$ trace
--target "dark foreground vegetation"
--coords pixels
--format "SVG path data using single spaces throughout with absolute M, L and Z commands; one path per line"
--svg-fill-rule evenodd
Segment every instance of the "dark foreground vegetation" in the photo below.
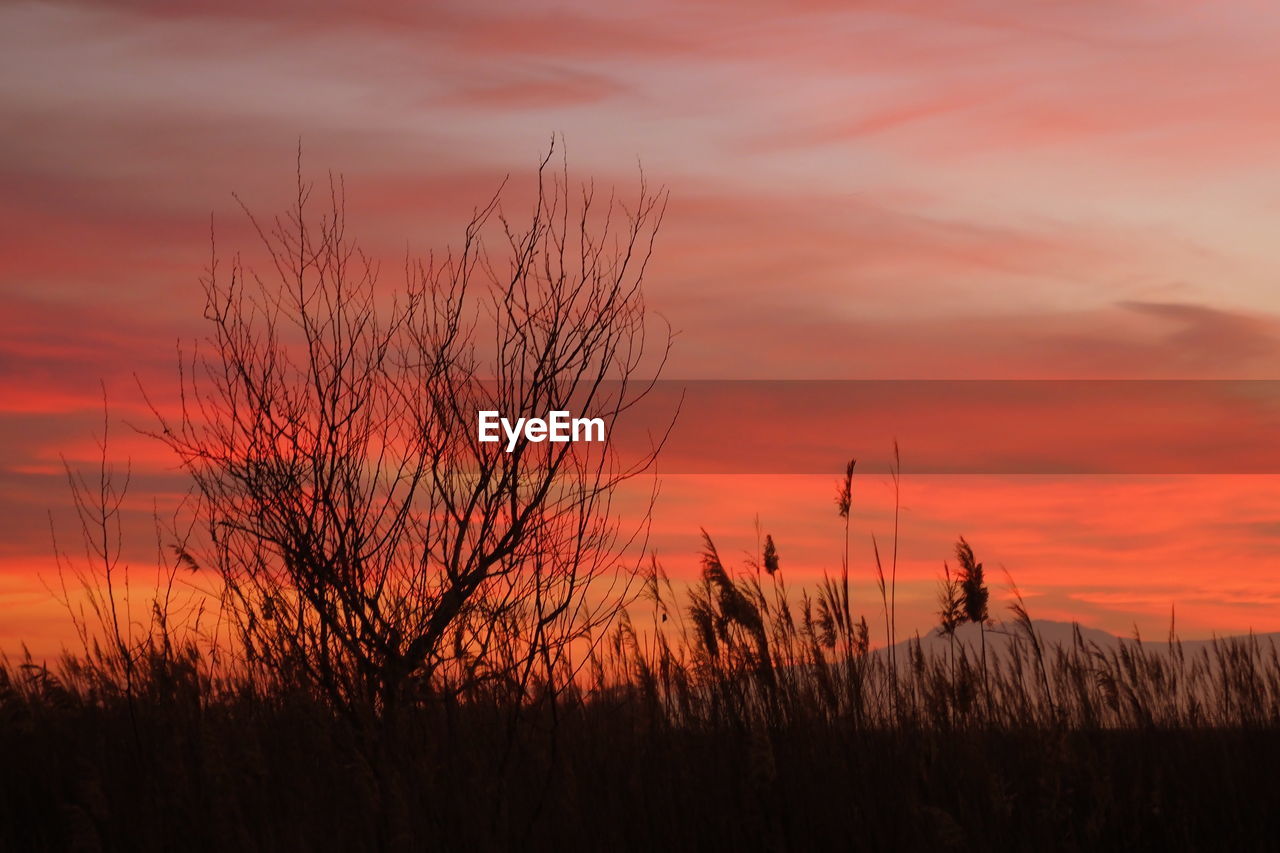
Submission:
M 757 668 L 753 650 L 730 643 L 713 658 L 702 648 L 638 655 L 625 629 L 616 634 L 610 675 L 633 674 L 626 684 L 514 700 L 499 694 L 441 698 L 377 719 L 349 721 L 308 693 L 209 679 L 200 660 L 154 660 L 129 693 L 97 666 L 71 666 L 57 676 L 31 664 L 0 670 L 0 849 L 158 850 L 863 849 L 981 850 L 1271 849 L 1280 827 L 1280 709 L 1274 653 L 1242 640 L 1220 644 L 1196 661 L 1179 661 L 1175 652 L 1056 650 L 1047 666 L 1052 706 L 1033 677 L 1034 661 L 990 661 L 985 692 L 980 668 L 962 650 L 953 680 L 950 660 L 918 661 L 901 669 L 895 710 L 887 657 L 857 656 L 854 668 L 787 659 L 771 642 L 769 662 Z M 832 657 L 819 636 L 817 656 Z

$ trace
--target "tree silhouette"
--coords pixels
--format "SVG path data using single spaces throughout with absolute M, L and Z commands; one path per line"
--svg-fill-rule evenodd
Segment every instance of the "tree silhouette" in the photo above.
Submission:
M 652 387 L 670 348 L 669 329 L 653 342 L 640 289 L 666 200 L 642 184 L 634 206 L 596 202 L 591 186 L 571 190 L 566 169 L 549 168 L 551 153 L 540 164 L 533 213 L 519 228 L 501 212 L 499 195 L 472 215 L 459 251 L 405 264 L 405 284 L 387 293 L 376 265 L 347 233 L 343 182 L 331 178 L 322 201 L 298 173 L 296 197 L 287 215 L 265 223 L 246 211 L 269 265 L 262 275 L 237 254 L 220 263 L 217 252 L 203 281 L 210 334 L 204 345 L 181 360 L 182 410 L 176 418 L 156 410 L 160 436 L 195 480 L 208 533 L 203 563 L 217 568 L 223 585 L 222 608 L 246 663 L 283 682 L 320 690 L 343 709 L 385 712 L 406 699 L 482 689 L 553 695 L 572 676 L 574 644 L 599 634 L 629 593 L 645 523 L 623 530 L 611 499 L 620 484 L 649 468 L 663 438 L 629 460 L 607 443 L 479 443 L 476 412 L 493 409 L 512 419 L 562 410 L 605 420 L 607 434 Z M 496 232 L 498 252 L 485 243 Z

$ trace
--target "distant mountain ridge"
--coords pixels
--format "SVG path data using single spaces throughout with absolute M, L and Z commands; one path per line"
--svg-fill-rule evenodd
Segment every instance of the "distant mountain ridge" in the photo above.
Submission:
M 1121 637 L 1102 630 L 1073 623 L 1053 620 L 1033 620 L 1032 625 L 1046 654 L 1056 647 L 1070 648 L 1074 644 L 1077 630 L 1087 649 L 1096 649 L 1109 653 L 1126 645 L 1135 646 L 1140 642 L 1132 637 Z M 1029 651 L 1028 639 L 1023 628 L 1011 621 L 987 624 L 985 641 L 987 656 L 998 657 L 1006 656 L 1014 643 L 1022 643 L 1025 651 Z M 1252 639 L 1269 651 L 1273 644 L 1280 650 L 1280 632 L 1221 636 L 1208 639 L 1179 641 L 1184 655 L 1190 657 L 1212 647 L 1213 642 L 1227 643 Z M 972 658 L 979 654 L 982 640 L 978 625 L 966 623 L 958 628 L 955 635 L 955 647 L 957 654 L 963 647 Z M 934 629 L 918 636 L 922 650 L 926 656 L 951 654 L 951 639 Z M 1168 651 L 1169 642 L 1166 634 L 1159 637 L 1141 638 L 1142 648 L 1154 652 Z M 896 660 L 905 661 L 917 638 L 913 636 L 901 640 L 894 646 Z M 876 653 L 883 654 L 885 650 L 882 646 Z

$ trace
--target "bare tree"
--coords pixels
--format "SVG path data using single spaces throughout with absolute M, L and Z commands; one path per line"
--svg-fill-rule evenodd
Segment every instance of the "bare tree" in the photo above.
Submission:
M 575 189 L 549 156 L 541 162 L 532 213 L 522 226 L 503 216 L 498 195 L 474 213 L 458 251 L 406 264 L 404 286 L 386 294 L 379 282 L 379 268 L 347 233 L 343 183 L 331 177 L 321 208 L 299 170 L 296 199 L 287 215 L 265 223 L 247 211 L 271 265 L 262 276 L 237 255 L 222 265 L 216 250 L 204 283 L 211 336 L 182 360 L 182 414 L 160 417 L 157 435 L 174 450 L 196 482 L 209 532 L 208 559 L 224 581 L 224 606 L 246 660 L 284 681 L 320 690 L 342 707 L 389 709 L 410 698 L 498 689 L 515 698 L 563 687 L 572 676 L 574 649 L 614 617 L 639 567 L 647 520 L 624 524 L 613 502 L 620 484 L 650 468 L 664 436 L 629 460 L 609 443 L 519 441 L 515 447 L 477 441 L 477 412 L 493 409 L 512 419 L 562 410 L 605 420 L 607 434 L 652 387 L 670 350 L 669 328 L 653 343 L 640 290 L 667 198 L 642 184 L 635 205 L 597 201 L 590 185 Z

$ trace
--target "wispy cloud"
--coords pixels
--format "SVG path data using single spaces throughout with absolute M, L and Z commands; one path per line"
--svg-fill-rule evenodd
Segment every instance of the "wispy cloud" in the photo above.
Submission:
M 353 228 L 392 271 L 405 253 L 456 244 L 464 221 L 509 175 L 510 211 L 529 195 L 528 172 L 553 132 L 563 132 L 572 169 L 624 194 L 644 174 L 674 191 L 650 280 L 649 303 L 682 332 L 670 376 L 723 378 L 1271 378 L 1280 357 L 1273 222 L 1280 191 L 1279 117 L 1266 82 L 1280 75 L 1280 12 L 1252 2 L 1013 3 L 1008 0 L 619 2 L 144 2 L 31 2 L 0 5 L 0 295 L 0 531 L 11 574 L 47 556 L 43 507 L 65 501 L 56 466 L 59 451 L 89 456 L 103 378 L 126 412 L 135 371 L 154 389 L 170 388 L 175 339 L 200 334 L 199 273 L 209 257 L 210 218 L 224 252 L 253 245 L 231 191 L 267 215 L 287 202 L 299 139 L 310 175 L 346 174 Z M 1122 629 L 1126 610 L 1164 611 L 1163 593 L 1197 602 L 1188 619 L 1239 627 L 1257 616 L 1245 604 L 1216 606 L 1192 576 L 1209 560 L 1230 567 L 1244 602 L 1274 595 L 1269 480 L 1212 479 L 1086 487 L 1073 481 L 924 484 L 912 496 L 920 619 L 928 618 L 928 578 L 957 532 L 989 542 L 1056 615 L 1077 612 Z M 806 514 L 827 512 L 825 487 L 810 496 L 765 478 L 754 486 L 709 485 L 700 498 L 663 495 L 673 514 L 666 541 L 680 547 L 692 506 L 724 526 L 766 511 L 817 571 L 824 533 Z M 888 448 L 898 429 L 892 417 L 865 419 L 857 440 Z M 142 476 L 167 489 L 167 463 L 128 442 Z M 1176 432 L 1186 448 L 1230 433 L 1190 421 Z M 1083 413 L 1063 411 L 1063 429 L 1090 436 Z M 767 447 L 785 441 L 786 413 L 778 411 Z M 1010 438 L 1028 453 L 1050 433 Z M 1175 581 L 1139 601 L 1156 575 Z M 1118 402 L 1109 417 L 1142 415 Z

